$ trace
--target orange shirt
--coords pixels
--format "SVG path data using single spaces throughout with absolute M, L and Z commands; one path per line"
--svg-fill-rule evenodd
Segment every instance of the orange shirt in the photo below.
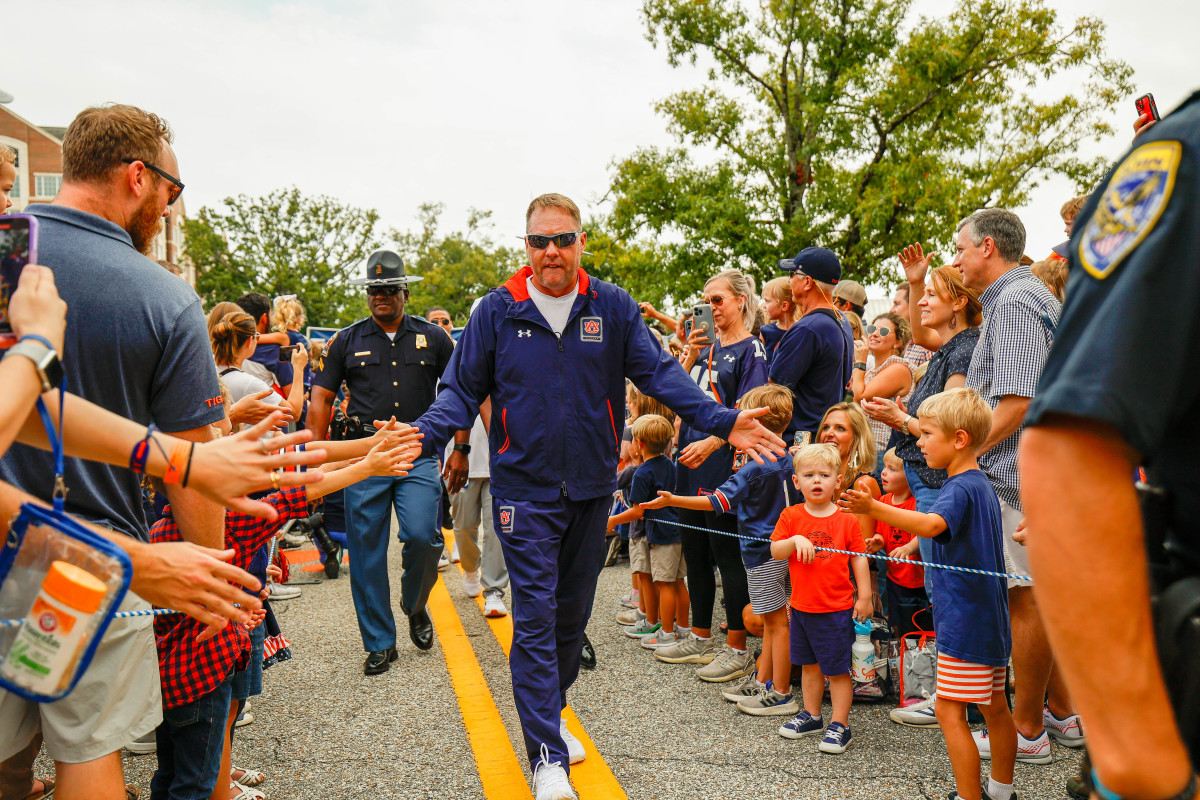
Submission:
M 853 585 L 850 579 L 849 555 L 817 551 L 813 564 L 801 564 L 793 552 L 788 561 L 792 590 L 790 604 L 796 610 L 812 613 L 823 613 L 853 609 Z M 857 518 L 840 510 L 827 517 L 813 517 L 801 503 L 783 510 L 772 536 L 772 540 L 780 540 L 801 534 L 817 546 L 862 553 L 866 550 Z
M 906 588 L 924 588 L 924 572 L 922 567 L 894 562 L 887 562 L 887 580 Z M 876 521 L 876 533 L 883 538 L 885 554 L 893 556 L 893 551 L 908 543 L 914 538 L 914 534 L 893 527 L 881 521 Z M 880 498 L 880 502 L 891 505 L 896 508 L 916 511 L 915 497 L 911 495 L 903 503 L 897 504 L 893 501 L 893 496 L 889 493 Z

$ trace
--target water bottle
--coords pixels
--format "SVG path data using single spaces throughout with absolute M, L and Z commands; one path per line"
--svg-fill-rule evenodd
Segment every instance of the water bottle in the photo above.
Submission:
M 869 621 L 855 621 L 856 640 L 852 647 L 852 678 L 855 683 L 868 683 L 874 681 L 876 677 L 875 660 L 875 649 L 871 637 L 872 628 Z

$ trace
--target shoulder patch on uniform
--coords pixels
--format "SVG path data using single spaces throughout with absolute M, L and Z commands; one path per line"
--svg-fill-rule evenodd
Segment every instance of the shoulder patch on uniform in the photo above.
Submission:
M 1099 280 L 1106 279 L 1155 226 L 1171 195 L 1182 152 L 1181 143 L 1173 141 L 1159 141 L 1145 144 L 1130 153 L 1115 171 L 1082 234 L 1079 246 L 1080 263 L 1091 276 Z

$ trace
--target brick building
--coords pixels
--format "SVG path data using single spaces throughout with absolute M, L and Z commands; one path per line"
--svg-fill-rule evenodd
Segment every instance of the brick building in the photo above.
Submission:
M 11 196 L 13 213 L 18 213 L 31 203 L 48 202 L 53 199 L 62 183 L 62 138 L 67 128 L 35 125 L 16 114 L 8 105 L 0 105 L 0 143 L 13 149 L 17 155 L 16 167 L 17 177 Z M 182 221 L 185 213 L 183 197 L 170 207 L 170 215 L 164 221 L 163 229 L 155 240 L 149 255 L 156 260 L 167 260 L 178 263 L 182 248 Z M 194 275 L 187 273 L 186 277 L 194 286 Z

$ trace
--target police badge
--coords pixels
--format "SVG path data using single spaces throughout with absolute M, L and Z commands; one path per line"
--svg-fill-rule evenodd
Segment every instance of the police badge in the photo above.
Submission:
M 1099 280 L 1107 278 L 1130 252 L 1136 247 L 1155 226 L 1171 195 L 1181 156 L 1181 144 L 1173 140 L 1147 143 L 1133 151 L 1113 173 L 1106 190 L 1088 221 L 1080 239 L 1078 250 L 1080 263 L 1091 276 Z

